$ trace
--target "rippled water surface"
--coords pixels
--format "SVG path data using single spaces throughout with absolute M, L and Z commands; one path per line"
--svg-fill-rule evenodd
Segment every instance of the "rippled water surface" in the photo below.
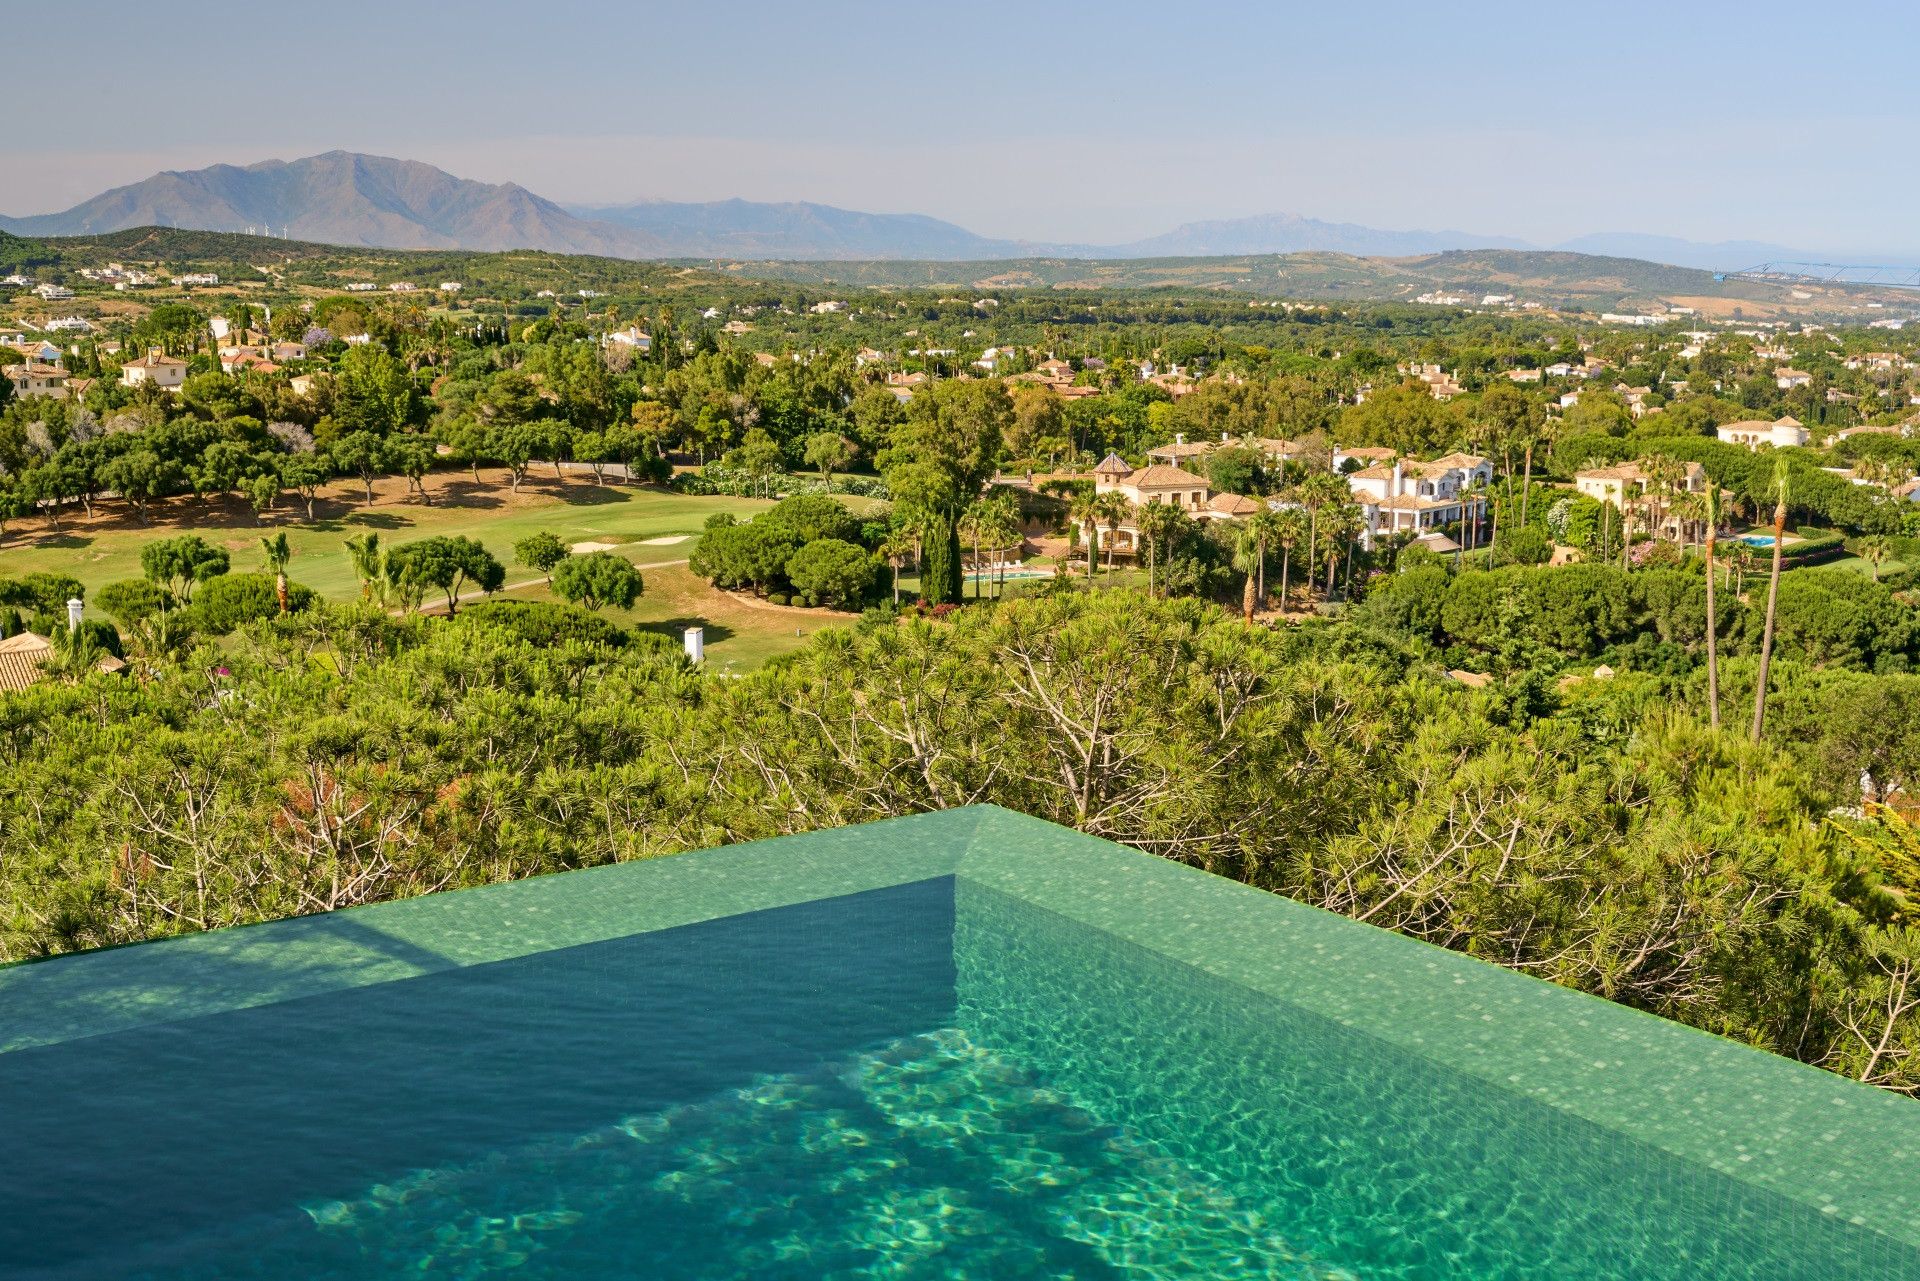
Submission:
M 10 1154 L 0 1165 L 0 1277 L 193 1279 L 560 1278 L 1277 1278 L 1358 1281 L 1824 1281 L 1920 1276 L 1905 1247 L 1410 1056 L 1025 903 L 946 878 L 0 1055 Z

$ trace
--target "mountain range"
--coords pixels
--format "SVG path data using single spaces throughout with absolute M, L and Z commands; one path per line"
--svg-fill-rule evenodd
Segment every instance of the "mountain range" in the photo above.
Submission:
M 1517 239 L 1455 231 L 1391 231 L 1282 213 L 1187 223 L 1163 234 L 1122 244 L 1061 244 L 989 238 L 927 215 L 862 213 L 814 203 L 644 201 L 610 206 L 562 206 L 513 183 L 491 184 L 460 178 L 420 162 L 336 151 L 302 159 L 159 173 L 143 181 L 105 192 L 62 212 L 0 219 L 0 230 L 28 236 L 90 235 L 144 226 L 256 232 L 340 245 L 412 249 L 532 250 L 638 259 L 675 258 L 974 261 L 1025 258 L 1125 259 L 1330 252 L 1366 257 L 1411 257 L 1455 250 L 1540 248 Z M 1547 248 L 1728 272 L 1766 261 L 1818 259 L 1821 254 L 1755 242 L 1704 243 L 1635 233 L 1598 233 Z

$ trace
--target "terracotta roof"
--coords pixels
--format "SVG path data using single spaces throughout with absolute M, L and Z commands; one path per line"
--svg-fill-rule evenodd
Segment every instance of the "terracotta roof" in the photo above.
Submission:
M 1217 447 L 1214 442 L 1204 441 L 1196 442 L 1176 442 L 1160 446 L 1148 451 L 1149 457 L 1162 456 L 1178 459 L 1205 455 Z
M 23 632 L 0 641 L 0 692 L 25 690 L 42 680 L 42 667 L 54 651 L 49 639 L 32 632 Z M 113 655 L 105 655 L 97 665 L 99 671 L 110 673 L 124 670 L 126 663 Z
M 1132 473 L 1127 479 L 1128 484 L 1138 488 L 1144 488 L 1204 486 L 1208 483 L 1202 478 L 1177 467 L 1160 464 L 1156 464 Z
M 1261 504 L 1252 499 L 1237 494 L 1222 493 L 1213 496 L 1209 503 L 1209 509 L 1230 516 L 1242 516 L 1254 514 L 1261 510 Z
M 1368 459 L 1389 459 L 1396 456 L 1397 451 L 1384 447 L 1370 447 L 1363 446 L 1347 449 L 1340 449 L 1340 453 L 1349 458 Z
M 1135 469 L 1116 453 L 1110 452 L 1094 469 L 1096 475 L 1111 475 L 1130 476 Z

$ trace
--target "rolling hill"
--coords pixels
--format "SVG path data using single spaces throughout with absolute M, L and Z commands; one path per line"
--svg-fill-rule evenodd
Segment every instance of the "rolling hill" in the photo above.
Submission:
M 621 204 L 561 206 L 512 183 L 492 184 L 462 179 L 424 163 L 338 151 L 302 159 L 164 173 L 101 194 L 62 212 L 0 219 L 0 230 L 33 236 L 93 235 L 149 225 L 224 232 L 254 231 L 339 245 L 482 250 L 526 249 L 640 259 L 687 258 L 984 262 L 1015 259 L 1149 259 L 1320 253 L 1399 258 L 1463 250 L 1537 248 L 1516 239 L 1454 230 L 1387 230 L 1284 213 L 1190 222 L 1165 233 L 1118 244 L 1068 244 L 985 237 L 948 221 L 913 213 L 870 213 L 805 202 L 768 203 L 736 199 L 706 202 L 641 201 Z M 1556 245 L 1558 250 L 1727 271 L 1769 260 L 1811 260 L 1819 254 L 1753 241 L 1708 243 L 1614 231 Z

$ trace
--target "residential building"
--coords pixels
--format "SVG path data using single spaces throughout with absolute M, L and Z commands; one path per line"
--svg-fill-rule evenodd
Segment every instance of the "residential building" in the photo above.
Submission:
M 29 361 L 25 363 L 8 365 L 0 373 L 12 384 L 15 397 L 22 399 L 37 398 L 64 399 L 69 393 L 67 371 L 57 366 Z
M 1372 536 L 1409 531 L 1421 534 L 1449 524 L 1479 521 L 1485 509 L 1485 498 L 1469 492 L 1473 487 L 1491 485 L 1493 470 L 1490 459 L 1456 452 L 1431 461 L 1409 461 L 1397 458 L 1346 475 L 1356 501 L 1361 505 L 1365 527 L 1364 542 L 1370 547 Z
M 63 362 L 64 353 L 58 345 L 44 339 L 28 339 L 18 335 L 11 335 L 6 337 L 4 345 L 23 356 L 29 361 L 47 364 L 59 364 Z
M 640 353 L 646 353 L 651 350 L 652 340 L 651 336 L 642 330 L 635 324 L 624 329 L 608 333 L 603 340 L 604 345 L 616 345 L 628 347 Z
M 84 333 L 91 332 L 94 327 L 91 322 L 77 316 L 67 316 L 48 321 L 42 328 L 49 332 L 71 332 Z
M 848 304 L 843 301 L 828 300 L 813 304 L 809 309 L 812 314 L 829 314 L 848 311 Z
M 177 286 L 199 286 L 206 287 L 219 285 L 220 277 L 215 273 L 186 273 L 172 278 L 172 283 Z
M 122 367 L 121 382 L 128 387 L 152 386 L 167 390 L 178 388 L 187 378 L 188 362 L 165 355 L 159 348 L 152 348 L 145 356 L 136 358 Z
M 70 300 L 75 296 L 72 290 L 64 286 L 51 283 L 36 285 L 34 292 L 45 301 Z
M 1575 473 L 1575 486 L 1580 494 L 1622 509 L 1628 501 L 1637 501 L 1654 484 L 1643 459 L 1612 466 L 1586 469 Z M 1707 477 L 1703 466 L 1696 462 L 1685 462 L 1681 469 L 1681 488 L 1689 494 L 1704 491 Z
M 1751 450 L 1765 446 L 1779 448 L 1806 445 L 1810 435 L 1798 420 L 1789 415 L 1772 422 L 1757 420 L 1743 420 L 1722 425 L 1717 428 L 1717 436 L 1723 442 L 1743 445 Z
M 370 282 L 357 282 L 350 282 L 345 285 L 345 290 L 349 292 L 371 292 L 378 288 L 377 284 Z
M 444 281 L 439 283 L 437 291 L 448 294 L 459 293 L 463 288 L 463 283 L 459 281 Z
M 49 639 L 29 631 L 24 631 L 0 641 L 0 692 L 17 692 L 31 687 L 45 678 L 44 667 L 53 656 L 53 645 Z M 121 659 L 110 654 L 101 658 L 97 666 L 99 671 L 111 673 L 123 670 L 127 664 Z M 78 607 L 70 604 L 69 609 Z
M 1808 385 L 1812 379 L 1812 374 L 1789 367 L 1779 367 L 1774 371 L 1777 388 L 1787 390 Z
M 1205 479 L 1176 466 L 1154 463 L 1137 470 L 1116 454 L 1111 453 L 1094 469 L 1095 494 L 1118 494 L 1134 507 L 1152 504 L 1168 504 L 1179 507 L 1197 519 L 1225 519 L 1230 513 L 1210 505 L 1209 484 Z M 1141 536 L 1138 524 L 1130 518 L 1121 522 L 1116 531 L 1113 549 L 1120 553 L 1135 553 L 1141 546 Z M 1108 534 L 1103 526 L 1100 532 L 1103 540 Z M 1089 531 L 1082 529 L 1083 539 Z
M 294 394 L 303 397 L 311 396 L 320 384 L 323 375 L 315 373 L 298 374 L 289 380 L 289 387 Z

